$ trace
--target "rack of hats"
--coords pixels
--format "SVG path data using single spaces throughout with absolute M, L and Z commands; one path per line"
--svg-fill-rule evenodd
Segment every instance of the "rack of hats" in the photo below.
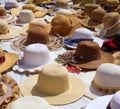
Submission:
M 94 108 L 101 109 L 119 109 L 120 105 L 119 99 L 120 99 L 120 53 L 120 0 L 0 0 L 0 109 L 16 109 L 31 108 L 35 109 L 37 108 L 44 109 L 48 108 L 63 109 L 90 109 Z

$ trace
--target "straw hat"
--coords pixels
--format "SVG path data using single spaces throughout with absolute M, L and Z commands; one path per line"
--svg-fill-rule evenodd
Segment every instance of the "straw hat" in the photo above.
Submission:
M 120 79 L 120 72 L 119 74 L 120 67 L 117 65 L 109 63 L 104 63 L 102 64 L 97 68 L 96 72 L 88 73 L 81 76 L 79 76 L 83 79 L 81 80 L 85 79 L 86 82 L 85 82 L 87 86 L 85 96 L 86 96 L 91 99 L 95 99 L 96 98 L 104 95 L 108 95 L 109 93 L 109 95 L 113 94 L 118 91 L 120 90 L 119 79 L 120 81 L 119 77 Z
M 114 64 L 120 65 L 120 51 L 113 53 L 112 55 L 114 59 Z
M 51 3 L 51 0 L 29 0 L 30 3 L 37 5 L 42 4 Z
M 14 38 L 18 36 L 20 32 L 19 33 L 19 29 L 18 31 L 15 27 L 8 25 L 8 23 L 4 20 L 0 19 L 0 40 L 4 40 Z
M 120 91 L 117 92 L 113 95 L 108 95 L 97 98 L 87 105 L 85 109 L 94 109 L 92 108 L 96 109 L 94 108 L 99 109 L 119 109 L 120 105 L 120 100 L 119 102 L 120 96 Z
M 60 14 L 56 16 L 52 19 L 51 24 L 51 33 L 57 33 L 61 35 L 63 37 L 68 37 L 72 36 L 72 35 L 75 30 L 76 29 L 81 27 L 81 23 L 79 19 L 75 16 L 73 15 L 68 15 Z
M 45 29 L 41 27 L 33 27 L 35 28 L 31 28 L 28 32 L 28 34 L 24 34 L 17 38 L 13 40 L 11 44 L 12 48 L 17 50 L 21 50 L 23 51 L 25 47 L 26 46 L 30 44 L 37 43 L 41 43 L 47 45 L 48 49 L 51 51 L 58 50 L 62 48 L 64 44 L 63 39 L 60 35 L 55 33 L 56 34 L 49 34 L 46 29 Z
M 34 43 L 36 44 L 31 44 L 25 47 L 24 52 L 23 50 L 23 55 L 16 65 L 14 67 L 13 65 L 13 70 L 15 71 L 29 73 L 34 73 L 34 74 L 39 72 L 42 65 L 46 64 L 46 63 L 50 62 L 51 58 L 50 56 L 50 52 L 47 47 L 46 45 L 38 43 Z
M 68 74 L 68 72 L 66 68 L 61 65 L 57 64 L 48 64 L 44 66 L 43 66 L 39 74 L 40 75 L 36 75 L 29 77 L 31 78 L 26 79 L 21 86 L 21 90 L 23 95 L 26 96 L 32 95 L 36 96 L 40 96 L 44 98 L 49 104 L 56 105 L 62 105 L 74 102 L 81 98 L 84 95 L 85 91 L 85 85 L 83 81 L 82 80 L 72 76 Z M 76 89 L 77 87 L 77 91 Z M 29 84 L 30 83 L 32 84 Z
M 0 100 L 0 107 L 2 108 L 6 108 L 7 107 L 14 101 L 19 97 L 20 97 L 20 92 L 19 87 L 16 81 L 11 78 L 10 77 L 6 75 L 2 75 L 0 79 L 1 80 L 0 83 L 0 95 L 1 99 Z
M 103 27 L 102 20 L 106 13 L 106 11 L 102 8 L 96 8 L 98 9 L 94 9 L 91 14 L 91 16 L 85 19 L 83 19 L 81 20 L 81 24 L 86 27 L 92 29 L 98 28 L 102 28 Z
M 31 4 L 24 4 L 22 8 L 12 8 L 11 10 L 11 14 L 15 16 L 19 16 L 20 12 L 23 10 L 31 10 L 33 13 L 35 18 L 37 18 L 45 16 L 47 14 L 48 10 L 44 9 L 41 9 L 36 6 L 37 5 Z
M 58 56 L 58 58 L 59 58 L 74 66 L 75 66 L 85 69 L 97 69 L 98 66 L 102 64 L 107 62 L 112 63 L 113 63 L 113 58 L 111 54 L 101 51 L 99 47 L 98 43 L 97 43 L 93 41 L 80 41 L 78 44 L 77 49 L 75 50 L 71 50 L 64 53 Z
M 102 20 L 104 27 L 102 31 L 104 31 L 104 37 L 108 38 L 109 37 L 116 34 L 117 33 L 119 33 L 120 25 L 120 16 L 118 12 L 111 12 L 107 13 L 103 18 L 103 22 Z M 101 35 L 100 33 L 99 37 Z M 102 34 L 103 34 L 103 33 L 102 32 Z
M 1 62 L 0 67 L 0 73 L 5 73 L 5 71 L 9 70 L 18 60 L 18 55 L 14 53 L 3 52 L 1 47 L 0 49 L 0 64 Z
M 58 109 L 58 107 L 54 106 L 48 104 L 47 101 L 40 97 L 36 96 L 27 96 L 19 98 L 10 105 L 10 109 L 22 109 L 20 108 L 25 109 L 26 108 L 27 109 L 32 107 L 32 108 L 47 109 Z
M 56 7 L 62 7 L 60 8 L 64 7 L 67 7 L 69 5 L 68 2 L 69 1 L 63 0 L 57 0 L 55 4 Z

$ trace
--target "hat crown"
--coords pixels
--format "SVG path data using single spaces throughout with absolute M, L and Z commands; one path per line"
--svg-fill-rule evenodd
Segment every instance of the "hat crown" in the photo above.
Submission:
M 69 82 L 68 73 L 67 69 L 64 67 L 58 64 L 50 64 L 43 66 L 40 73 L 39 74 L 38 80 L 37 83 L 37 89 L 41 92 L 48 95 L 56 95 L 64 92 L 68 90 L 70 86 Z
M 6 9 L 4 7 L 0 6 L 0 16 L 6 16 L 7 14 Z
M 55 6 L 60 7 L 68 6 L 68 2 L 65 0 L 57 0 L 55 4 Z
M 34 12 L 35 10 L 36 12 L 36 5 L 32 4 L 27 4 L 23 5 L 22 9 L 25 10 L 30 10 Z
M 23 23 L 27 23 L 33 20 L 34 19 L 34 15 L 32 11 L 30 10 L 29 10 L 25 9 L 27 10 L 22 10 L 19 15 L 19 20 Z
M 48 61 L 50 57 L 49 51 L 46 45 L 38 43 L 34 43 L 36 44 L 31 44 L 25 47 L 24 54 L 24 61 L 25 65 L 33 66 L 37 66 L 45 64 L 47 61 L 48 63 Z
M 108 28 L 114 25 L 119 21 L 120 17 L 119 13 L 115 12 L 111 12 L 107 13 L 103 18 L 103 21 L 102 21 L 105 28 Z
M 85 28 L 79 28 L 75 30 L 72 37 L 70 38 L 75 39 L 92 39 L 93 33 L 93 32 Z
M 79 58 L 81 56 L 87 57 L 100 55 L 100 51 L 99 46 L 96 42 L 90 41 L 81 41 L 80 43 L 79 41 L 75 54 L 75 56 Z
M 48 31 L 41 27 L 33 27 L 35 28 L 30 28 L 28 32 L 27 43 L 32 44 L 33 43 L 37 43 L 48 44 L 49 42 L 49 33 L 47 32 Z
M 97 8 L 96 10 L 95 8 L 91 14 L 91 20 L 97 22 L 102 23 L 102 20 L 106 13 L 106 11 L 102 8 Z

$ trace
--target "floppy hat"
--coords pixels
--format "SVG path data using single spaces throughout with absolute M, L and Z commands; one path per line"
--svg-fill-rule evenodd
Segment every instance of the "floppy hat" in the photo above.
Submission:
M 120 105 L 120 100 L 119 102 L 120 96 L 120 91 L 117 92 L 113 95 L 108 95 L 97 98 L 87 105 L 85 109 L 90 109 L 94 108 L 101 109 L 119 109 Z
M 24 52 L 23 50 L 23 55 L 16 65 L 12 67 L 14 68 L 11 68 L 15 71 L 17 71 L 21 73 L 21 72 L 30 73 L 38 73 L 40 70 L 41 66 L 49 62 L 50 60 L 50 52 L 47 47 L 46 45 L 38 43 L 34 43 L 36 44 L 31 44 L 25 47 Z
M 115 33 L 119 33 L 120 23 L 120 19 L 119 21 L 120 17 L 120 16 L 118 12 L 108 12 L 110 13 L 106 13 L 106 14 L 103 18 L 103 22 L 102 20 L 104 27 L 101 31 L 99 35 L 101 37 L 102 36 L 107 38 L 112 37 L 110 36 L 117 34 Z
M 8 76 L 6 75 L 2 75 L 0 78 L 1 82 L 0 80 L 0 107 L 2 108 L 6 108 L 7 107 L 20 96 L 20 90 L 18 85 L 17 82 Z
M 18 55 L 14 53 L 4 52 L 3 53 L 2 48 L 0 48 L 0 64 L 1 62 L 0 67 L 0 73 L 5 73 L 5 71 L 9 70 L 18 60 Z
M 88 28 L 93 29 L 98 28 L 102 28 L 103 27 L 102 20 L 106 13 L 106 12 L 103 8 L 99 7 L 99 8 L 94 9 L 91 14 L 91 16 L 86 18 L 87 19 L 82 19 L 81 22 L 82 25 Z
M 59 59 L 63 60 L 67 63 L 71 64 L 71 65 L 79 67 L 85 69 L 97 69 L 97 67 L 103 63 L 110 62 L 108 63 L 113 63 L 113 58 L 111 54 L 101 51 L 97 42 L 91 41 L 80 41 L 78 44 L 77 49 L 75 50 L 71 50 L 59 55 L 58 58 Z
M 62 105 L 74 102 L 81 98 L 84 94 L 85 90 L 85 86 L 84 82 L 80 79 L 74 77 L 68 74 L 68 72 L 66 68 L 59 64 L 48 64 L 44 66 L 43 66 L 39 74 L 40 75 L 36 75 L 32 76 L 24 81 L 21 86 L 21 90 L 23 95 L 26 96 L 32 95 L 36 96 L 40 96 L 44 98 L 49 104 L 56 105 Z M 28 83 L 30 82 L 31 84 Z M 76 89 L 77 87 L 77 91 Z
M 0 40 L 2 40 L 14 38 L 18 36 L 19 34 L 19 29 L 18 31 L 15 27 L 8 25 L 8 23 L 4 20 L 0 19 Z
M 35 18 L 39 18 L 45 16 L 48 12 L 48 10 L 42 8 L 38 8 L 36 5 L 32 4 L 24 4 L 23 7 L 19 8 L 12 8 L 11 10 L 11 14 L 15 16 L 19 16 L 20 12 L 23 10 L 31 10 L 33 13 Z
M 61 35 L 63 37 L 69 37 L 73 34 L 74 30 L 81 27 L 81 23 L 79 19 L 80 18 L 75 17 L 77 16 L 71 15 L 59 14 L 53 18 L 51 22 L 51 33 L 57 33 Z
M 118 65 L 113 64 L 109 63 L 105 63 L 101 64 L 97 69 L 96 72 L 92 72 L 92 73 L 90 72 L 86 74 L 81 75 L 83 74 L 80 75 L 80 76 L 82 79 L 83 80 L 87 81 L 85 82 L 87 86 L 85 96 L 89 98 L 94 99 L 101 96 L 111 94 L 109 95 L 116 93 L 118 90 L 119 92 L 120 87 L 119 86 L 119 75 L 120 77 L 119 69 L 120 69 Z
M 58 50 L 62 48 L 64 44 L 63 38 L 58 34 L 49 34 L 44 28 L 38 27 L 33 27 L 35 28 L 31 28 L 28 32 L 28 34 L 21 35 L 21 36 L 13 40 L 12 41 L 11 46 L 12 48 L 17 50 L 21 50 L 23 51 L 25 47 L 26 46 L 30 44 L 37 43 L 41 43 L 47 45 L 48 49 L 51 51 Z
M 47 109 L 56 109 L 59 107 L 53 106 L 48 104 L 47 101 L 40 97 L 36 96 L 27 96 L 19 98 L 10 105 L 10 109 L 16 109 L 27 108 L 27 109 L 32 107 L 33 108 Z

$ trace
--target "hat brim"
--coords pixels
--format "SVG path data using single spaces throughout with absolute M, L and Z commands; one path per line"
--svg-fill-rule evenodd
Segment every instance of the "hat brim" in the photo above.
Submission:
M 103 24 L 101 23 L 91 21 L 91 20 L 88 16 L 86 19 L 82 19 L 81 22 L 82 25 L 88 28 L 92 29 L 99 28 L 103 28 Z
M 0 35 L 0 40 L 4 40 L 11 39 L 16 37 L 20 34 L 19 30 L 12 26 L 9 26 L 9 30 L 10 29 L 8 33 Z
M 92 86 L 92 80 L 94 79 L 96 72 L 94 71 L 89 71 L 91 72 L 84 73 L 80 73 L 80 77 L 86 84 L 86 91 L 84 95 L 85 96 L 90 99 L 92 99 L 92 100 L 102 96 L 105 95 L 103 93 L 96 89 Z
M 7 90 L 5 94 L 1 96 L 0 97 L 0 104 L 1 108 L 3 108 L 7 107 L 20 96 L 20 92 L 19 87 L 16 81 L 9 77 L 10 76 L 4 75 L 3 75 L 1 79 L 1 83 L 6 86 Z
M 0 73 L 6 73 L 4 72 L 8 70 L 18 61 L 19 57 L 17 54 L 13 53 L 5 53 L 5 62 L 1 63 L 0 66 Z
M 35 96 L 40 96 L 44 98 L 46 100 L 47 100 L 48 103 L 54 105 L 62 105 L 71 103 L 76 101 L 81 98 L 84 95 L 85 91 L 85 87 L 86 89 L 84 82 L 82 80 L 72 76 L 69 76 L 70 86 L 71 86 L 70 89 L 58 95 L 52 96 L 44 95 L 37 90 L 36 87 L 38 75 L 33 75 L 35 76 L 32 76 L 24 81 L 21 86 L 21 90 L 23 95 L 26 96 L 32 95 Z
M 58 34 L 50 34 L 49 39 L 50 37 L 50 41 L 48 45 L 47 43 L 46 45 L 50 51 L 54 51 L 62 49 L 64 45 L 64 41 L 62 37 Z M 23 34 L 25 35 L 22 35 L 12 41 L 11 46 L 12 48 L 16 50 L 20 50 L 23 51 L 26 46 L 30 44 L 27 44 L 27 34 Z
M 98 68 L 98 66 L 102 64 L 103 63 L 113 63 L 114 61 L 114 60 L 111 54 L 109 53 L 105 53 L 107 52 L 100 51 L 100 58 L 96 60 L 91 61 L 79 60 L 79 63 L 77 62 L 77 64 L 73 63 L 74 62 L 69 62 L 70 65 L 71 63 L 71 65 L 85 69 L 94 70 Z M 73 51 L 68 51 L 62 54 L 68 56 L 70 56 L 67 54 L 71 54 L 72 56 L 72 58 L 75 52 L 75 50 L 71 50 Z M 73 61 L 78 61 L 78 60 L 79 59 L 75 60 Z
M 105 96 L 104 96 L 97 98 L 87 105 L 85 109 L 106 109 L 106 108 L 113 96 L 114 95 L 107 95 Z

